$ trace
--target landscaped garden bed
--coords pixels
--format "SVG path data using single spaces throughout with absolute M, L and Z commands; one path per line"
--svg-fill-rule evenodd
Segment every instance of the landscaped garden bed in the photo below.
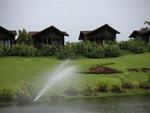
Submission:
M 96 66 L 91 67 L 88 69 L 89 70 L 82 73 L 91 74 L 109 74 L 120 73 L 124 73 L 118 70 L 107 67 L 106 67 L 102 65 L 98 65 Z
M 147 73 L 150 72 L 150 68 L 146 67 L 141 67 L 143 68 L 128 68 L 126 69 L 130 72 L 143 72 Z

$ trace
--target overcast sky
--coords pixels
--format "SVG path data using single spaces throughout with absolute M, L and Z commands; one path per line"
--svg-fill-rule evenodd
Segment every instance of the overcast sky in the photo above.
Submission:
M 68 32 L 70 36 L 66 38 L 66 41 L 77 41 L 78 39 L 79 34 L 80 30 L 92 30 L 97 28 L 106 23 L 113 27 L 117 30 L 121 32 L 121 34 L 117 36 L 119 41 L 120 40 L 127 40 L 131 32 L 135 29 L 140 29 L 141 27 L 145 27 L 144 22 L 146 20 L 150 20 L 150 0 L 0 0 L 0 26 L 2 26 L 8 29 L 14 29 L 18 31 L 20 29 L 24 28 L 28 31 L 35 31 L 44 29 L 52 25 L 53 25 L 60 29 L 60 30 L 64 30 Z

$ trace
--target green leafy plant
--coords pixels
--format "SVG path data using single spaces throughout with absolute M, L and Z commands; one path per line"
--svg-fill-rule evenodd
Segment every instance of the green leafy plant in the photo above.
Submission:
M 122 88 L 125 88 L 130 89 L 134 87 L 134 86 L 130 80 L 123 78 L 120 79 Z
M 145 44 L 143 40 L 139 39 L 131 39 L 128 41 L 123 41 L 119 43 L 119 45 L 121 49 L 128 50 L 134 53 L 138 54 L 139 53 L 143 53 L 145 50 Z
M 140 81 L 139 86 L 140 88 L 145 89 L 150 89 L 150 75 L 149 75 L 147 80 Z
M 83 55 L 90 58 L 97 58 L 104 57 L 103 50 L 100 46 L 99 46 L 94 42 L 87 41 L 83 42 Z
M 56 54 L 56 56 L 60 59 L 75 59 L 79 56 L 76 50 L 75 45 L 74 43 L 67 43 L 64 47 L 60 48 L 60 49 Z
M 68 89 L 64 91 L 64 93 L 65 95 L 74 96 L 78 95 L 78 92 L 73 85 L 70 85 Z
M 42 45 L 42 46 L 39 51 L 41 56 L 51 56 L 55 54 L 58 50 L 59 47 L 54 45 Z
M 2 45 L 0 45 L 0 56 L 4 56 L 5 55 L 4 46 Z
M 4 88 L 2 89 L 0 89 L 0 102 L 12 102 L 14 98 L 14 96 L 11 90 Z
M 32 39 L 30 35 L 29 35 L 25 29 L 20 30 L 18 32 L 19 34 L 17 40 L 17 44 L 23 44 L 28 45 L 32 45 Z
M 130 50 L 130 47 L 128 41 L 122 41 L 119 43 L 119 47 L 124 50 Z
M 17 91 L 16 95 L 16 99 L 18 103 L 18 104 L 22 104 L 31 103 L 33 100 L 33 88 L 30 82 L 23 81 Z
M 36 49 L 32 46 L 21 44 L 23 45 L 13 45 L 10 49 L 10 55 L 13 56 L 34 56 L 36 51 Z
M 95 90 L 99 92 L 108 92 L 108 85 L 104 83 L 100 83 L 100 81 L 96 86 Z
M 96 91 L 92 89 L 92 88 L 91 84 L 89 84 L 84 88 L 83 92 L 82 90 L 80 94 L 86 96 L 93 96 L 97 95 Z
M 104 53 L 105 57 L 117 57 L 121 55 L 119 46 L 116 44 L 111 44 L 113 45 L 109 44 L 111 45 L 104 45 Z
M 148 43 L 147 46 L 147 51 L 150 52 L 150 43 Z
M 123 93 L 124 91 L 125 90 L 121 87 L 123 86 L 117 85 L 112 85 L 111 92 L 118 93 Z

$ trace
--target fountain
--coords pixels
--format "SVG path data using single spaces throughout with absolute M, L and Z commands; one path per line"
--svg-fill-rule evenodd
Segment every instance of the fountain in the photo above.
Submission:
M 74 75 L 76 71 L 76 67 L 70 64 L 72 63 L 68 60 L 65 61 L 56 68 L 52 74 L 49 74 L 50 76 L 48 80 L 44 86 L 39 92 L 37 96 L 35 97 L 34 102 L 36 101 L 48 91 L 48 89 L 52 88 L 54 85 L 70 76 L 73 76 Z

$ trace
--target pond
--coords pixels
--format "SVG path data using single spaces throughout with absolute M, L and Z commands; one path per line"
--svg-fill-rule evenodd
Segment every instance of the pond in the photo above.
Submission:
M 63 101 L 47 103 L 40 103 L 32 105 L 22 106 L 15 105 L 7 106 L 0 107 L 0 113 L 150 113 L 150 95 L 145 95 L 147 96 L 128 96 L 116 97 L 98 98 L 79 99 L 71 99 Z

